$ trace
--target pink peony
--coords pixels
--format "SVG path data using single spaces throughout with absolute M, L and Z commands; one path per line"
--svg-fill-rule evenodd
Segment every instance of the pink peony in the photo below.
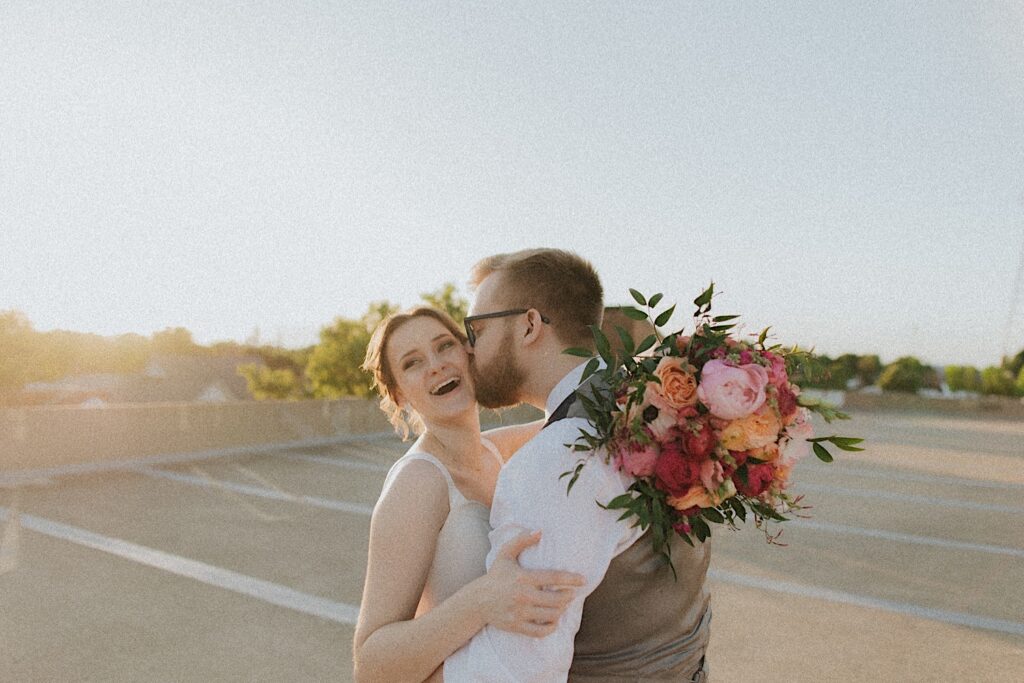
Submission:
M 787 439 L 782 446 L 780 461 L 783 466 L 790 467 L 811 452 L 811 444 L 806 440 L 813 437 L 813 427 L 809 419 L 809 414 L 806 408 L 800 408 L 797 412 L 797 416 L 794 422 L 786 428 Z
M 728 420 L 745 417 L 758 410 L 764 403 L 766 398 L 765 389 L 768 383 L 768 372 L 764 367 L 754 364 L 732 366 L 721 360 L 711 360 L 704 365 L 697 396 L 709 409 L 714 416 Z
M 620 468 L 635 477 L 646 477 L 653 474 L 659 454 L 659 450 L 657 444 L 644 445 L 633 443 L 618 452 Z

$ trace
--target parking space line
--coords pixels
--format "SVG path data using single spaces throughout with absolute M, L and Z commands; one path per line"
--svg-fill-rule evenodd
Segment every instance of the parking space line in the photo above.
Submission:
M 285 586 L 119 539 L 105 536 L 80 528 L 31 515 L 20 514 L 21 527 L 55 538 L 98 550 L 138 563 L 258 599 L 264 602 L 322 618 L 339 624 L 354 625 L 358 617 L 358 607 L 301 592 Z M 0 506 L 0 518 L 6 518 L 8 512 Z
M 251 445 L 185 452 L 85 463 L 77 463 L 45 468 L 14 471 L 0 474 L 0 486 L 11 484 L 16 485 L 34 480 L 41 481 L 50 478 L 102 472 L 130 470 L 142 466 L 156 466 L 243 455 L 274 454 L 285 450 L 367 443 L 395 439 L 395 432 L 375 432 L 355 435 L 346 434 L 330 437 L 316 438 L 290 442 Z
M 992 512 L 996 512 L 1020 515 L 1024 513 L 1024 508 L 1012 506 L 975 502 L 932 496 L 926 496 L 875 490 L 843 487 L 819 484 L 801 483 L 793 487 L 805 491 L 813 491 L 860 497 L 953 508 Z
M 823 600 L 831 602 L 878 610 L 950 624 L 1020 636 L 1024 636 L 1024 622 L 1020 622 L 974 615 L 966 613 L 930 608 L 908 603 L 904 603 L 812 586 L 751 576 L 721 570 L 709 569 L 708 576 L 713 580 L 751 588 Z
M 269 499 L 303 504 L 338 511 L 369 516 L 373 510 L 373 506 L 304 495 L 293 495 L 270 489 L 220 480 L 211 479 L 144 467 L 137 467 L 130 470 L 146 476 L 165 479 L 207 488 L 223 489 L 238 493 Z
M 967 487 L 1015 491 L 1019 490 L 1024 491 L 1024 484 L 1009 482 L 1000 482 L 977 480 L 966 478 L 920 473 L 895 472 L 864 469 L 834 464 L 828 469 L 830 471 L 870 478 L 889 480 L 944 484 Z
M 858 527 L 800 519 L 791 519 L 783 525 L 787 527 L 805 528 L 828 532 L 855 535 L 913 544 L 926 545 L 965 551 L 1005 555 L 1024 559 L 1024 549 L 951 540 L 940 538 Z

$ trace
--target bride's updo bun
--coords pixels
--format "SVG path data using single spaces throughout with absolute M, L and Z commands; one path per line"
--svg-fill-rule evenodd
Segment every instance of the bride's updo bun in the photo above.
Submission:
M 380 396 L 379 406 L 403 440 L 407 440 L 411 432 L 418 434 L 422 432 L 423 422 L 412 409 L 403 409 L 397 402 L 397 384 L 387 356 L 387 345 L 393 333 L 410 320 L 420 317 L 428 317 L 440 322 L 461 344 L 466 342 L 465 333 L 459 326 L 446 312 L 427 306 L 419 306 L 407 311 L 390 315 L 381 321 L 373 331 L 362 368 L 372 375 L 372 386 Z

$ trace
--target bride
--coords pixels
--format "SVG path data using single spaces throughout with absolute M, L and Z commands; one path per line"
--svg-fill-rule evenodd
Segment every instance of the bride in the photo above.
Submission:
M 516 559 L 523 550 L 539 541 L 539 534 L 523 534 L 503 546 L 489 572 L 485 568 L 489 534 L 488 513 L 498 473 L 504 461 L 539 430 L 541 422 L 492 430 L 482 435 L 463 333 L 449 316 L 432 308 L 421 307 L 387 318 L 377 327 L 369 344 L 364 367 L 373 374 L 383 409 L 403 436 L 408 436 L 409 421 L 420 435 L 411 448 L 389 471 L 371 519 L 367 573 L 352 651 L 356 681 L 422 681 L 430 678 L 446 659 L 486 625 L 534 637 L 551 634 L 583 577 L 568 572 L 523 570 Z

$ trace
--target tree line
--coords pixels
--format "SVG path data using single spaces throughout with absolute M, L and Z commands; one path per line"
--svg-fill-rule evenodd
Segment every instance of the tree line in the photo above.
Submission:
M 0 403 L 13 403 L 25 383 L 57 380 L 70 375 L 108 373 L 132 374 L 142 371 L 153 354 L 257 356 L 259 362 L 239 366 L 239 371 L 246 379 L 251 393 L 258 399 L 296 400 L 314 398 L 365 397 L 371 394 L 370 378 L 360 367 L 373 329 L 382 319 L 401 308 L 390 300 L 372 302 L 358 319 L 339 317 L 321 329 L 318 344 L 298 349 L 229 341 L 203 346 L 196 344 L 187 328 L 169 328 L 148 337 L 131 333 L 114 337 L 58 330 L 47 332 L 36 332 L 25 315 L 16 311 L 0 311 Z M 970 366 L 948 366 L 939 370 L 909 355 L 884 365 L 878 355 L 843 354 L 837 357 L 811 353 L 793 372 L 794 379 L 804 388 L 841 389 L 876 385 L 883 390 L 915 393 L 922 389 L 940 390 L 944 383 L 949 390 L 1008 396 L 1024 396 L 1024 348 L 1014 356 L 1005 357 L 1000 365 L 980 369 Z M 420 295 L 421 302 L 446 311 L 460 324 L 468 312 L 468 302 L 450 282 L 437 289 Z

